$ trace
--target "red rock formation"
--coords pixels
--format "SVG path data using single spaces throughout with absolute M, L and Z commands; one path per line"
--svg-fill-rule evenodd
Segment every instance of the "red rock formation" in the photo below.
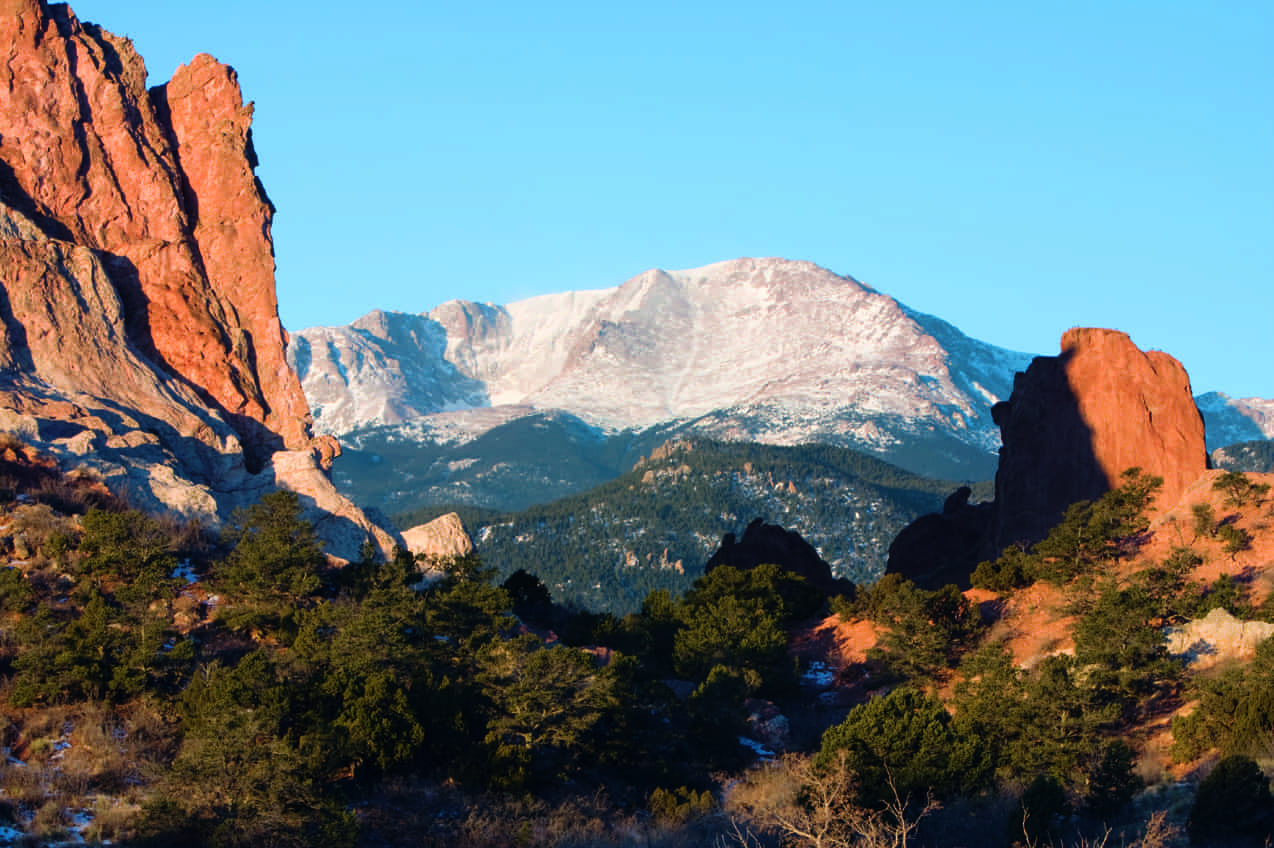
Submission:
M 41 0 L 0 0 L 0 200 L 49 239 L 89 249 L 102 263 L 126 315 L 129 345 L 183 380 L 232 424 L 257 465 L 276 448 L 304 448 L 308 442 L 308 408 L 295 375 L 285 363 L 285 338 L 276 313 L 270 223 L 273 210 L 255 178 L 250 133 L 251 106 L 244 106 L 233 70 L 204 55 L 180 69 L 169 84 L 147 92 L 145 64 L 129 42 L 91 24 L 82 24 L 65 5 L 47 5 Z M 26 316 L 16 315 L 6 324 L 22 324 Z
M 76 19 L 68 7 L 36 0 L 0 0 L 0 429 L 41 448 L 68 468 L 82 468 L 141 508 L 172 511 L 216 525 L 239 507 L 280 486 L 295 491 L 330 554 L 349 561 L 369 539 L 388 555 L 398 541 L 337 493 L 325 472 L 340 447 L 331 436 L 311 440 L 309 407 L 285 356 L 286 337 L 278 319 L 270 229 L 273 209 L 256 178 L 250 131 L 252 107 L 243 103 L 234 71 L 207 56 L 198 56 L 167 84 L 147 91 L 145 65 L 128 40 Z
M 1096 498 L 1117 485 L 1122 472 L 1132 466 L 1164 478 L 1159 503 L 1174 504 L 1183 492 L 1207 467 L 1203 420 L 1193 400 L 1188 376 L 1178 360 L 1159 351 L 1141 352 L 1124 332 L 1076 327 L 1063 335 L 1059 357 L 1037 357 L 1025 372 L 1017 374 L 1011 399 L 993 410 L 1001 430 L 1003 443 L 996 480 L 995 550 L 1016 541 L 1041 539 L 1073 501 Z
M 1074 501 L 1096 499 L 1119 484 L 1122 473 L 1133 466 L 1164 479 L 1157 503 L 1171 507 L 1207 467 L 1203 420 L 1194 402 L 1188 377 L 1180 362 L 1163 352 L 1141 352 L 1124 332 L 1078 328 L 1065 332 L 1058 357 L 1036 357 L 1025 372 L 1017 373 L 1011 397 L 991 410 L 1002 435 L 994 503 L 971 507 L 965 491 L 950 498 L 942 515 L 922 516 L 898 534 L 890 548 L 887 572 L 899 573 L 930 589 L 951 582 L 967 587 L 969 575 L 980 560 L 994 558 L 1009 544 L 1032 544 L 1046 537 Z

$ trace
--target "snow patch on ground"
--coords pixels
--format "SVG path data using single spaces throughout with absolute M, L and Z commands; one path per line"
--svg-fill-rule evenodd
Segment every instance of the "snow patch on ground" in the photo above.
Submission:
M 173 571 L 171 575 L 172 579 L 184 580 L 187 584 L 198 583 L 198 577 L 190 560 L 187 559 L 182 561 Z
M 775 752 L 767 748 L 761 743 L 756 740 L 741 736 L 737 738 L 741 745 L 750 749 L 755 753 L 757 757 L 763 760 L 772 760 L 775 756 Z

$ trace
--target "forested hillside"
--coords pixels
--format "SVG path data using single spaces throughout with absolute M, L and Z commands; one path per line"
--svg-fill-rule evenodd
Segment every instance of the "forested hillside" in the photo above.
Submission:
M 589 492 L 505 516 L 460 509 L 484 562 L 504 576 L 521 567 L 536 572 L 559 601 L 597 612 L 634 612 L 649 592 L 660 589 L 679 594 L 689 587 L 726 533 L 739 533 L 756 517 L 796 531 L 817 548 L 836 574 L 858 583 L 872 582 L 883 573 L 889 544 L 899 529 L 920 514 L 936 511 L 957 484 L 926 479 L 853 450 L 822 445 L 785 447 L 695 439 L 667 444 L 628 473 Z M 444 510 L 423 510 L 398 516 L 402 529 L 422 522 Z M 990 497 L 988 484 L 978 494 Z
M 1213 472 L 1191 491 L 1187 524 L 1172 514 L 1153 526 L 1145 511 L 1159 481 L 1134 472 L 1099 502 L 1076 504 L 1046 540 L 979 568 L 976 591 L 922 590 L 895 575 L 830 599 L 777 566 L 719 567 L 679 595 L 657 589 L 624 617 L 566 609 L 535 575 L 532 561 L 501 581 L 479 559 L 452 561 L 427 585 L 409 557 L 332 567 L 290 492 L 270 493 L 219 536 L 126 508 L 90 478 L 68 479 L 17 442 L 0 446 L 0 535 L 8 565 L 0 571 L 0 667 L 6 759 L 0 766 L 0 841 L 31 845 L 77 840 L 146 846 L 620 846 L 792 846 L 1123 845 L 1138 848 L 1262 844 L 1272 832 L 1268 739 L 1274 734 L 1274 647 L 1270 587 L 1268 529 L 1272 505 L 1268 480 Z M 1210 623 L 1219 613 L 1247 620 L 1247 648 L 1187 636 L 1183 653 L 1164 628 Z M 684 450 L 670 450 L 640 470 L 653 476 L 691 464 Z
M 1266 473 L 1274 472 L 1274 440 L 1259 440 L 1233 444 L 1213 451 L 1211 455 L 1215 467 L 1233 471 Z
M 333 467 L 333 479 L 341 492 L 359 504 L 395 514 L 447 504 L 514 512 L 593 488 L 629 471 L 635 462 L 669 437 L 663 428 L 606 435 L 569 414 L 548 412 L 531 414 L 496 426 L 474 439 L 454 439 L 429 429 L 425 424 L 370 428 L 345 436 L 343 452 Z

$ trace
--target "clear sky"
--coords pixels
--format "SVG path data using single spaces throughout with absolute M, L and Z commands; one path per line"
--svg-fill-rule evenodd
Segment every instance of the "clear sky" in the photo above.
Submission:
M 1063 331 L 1074 324 L 1123 329 L 1142 347 L 1166 350 L 1187 365 L 1195 390 L 1274 398 L 1274 4 L 1268 0 L 1079 2 L 662 2 L 347 2 L 272 0 L 81 0 L 70 4 L 79 17 L 134 40 L 156 85 L 200 51 L 236 67 L 246 98 L 255 102 L 259 174 L 274 202 L 279 308 L 288 329 L 347 323 L 374 308 L 421 312 L 454 298 L 505 303 L 537 294 L 614 286 L 648 268 L 685 269 L 743 255 L 809 260 L 870 285 L 994 345 L 1053 354 Z

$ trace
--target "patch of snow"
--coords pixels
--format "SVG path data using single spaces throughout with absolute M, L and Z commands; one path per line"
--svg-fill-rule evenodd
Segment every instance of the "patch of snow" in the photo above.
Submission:
M 993 405 L 1002 400 L 989 390 L 976 381 L 971 381 L 971 385 L 975 391 L 985 399 L 987 403 Z
M 741 745 L 750 749 L 756 754 L 758 758 L 765 760 L 773 759 L 775 756 L 775 752 L 767 748 L 761 742 L 739 735 L 738 740 Z
M 173 571 L 171 575 L 171 579 L 183 579 L 187 584 L 198 583 L 198 577 L 189 559 L 182 561 Z
M 827 666 L 823 661 L 812 661 L 808 669 L 801 676 L 802 682 L 815 688 L 826 689 L 834 685 L 836 676 L 835 670 Z

